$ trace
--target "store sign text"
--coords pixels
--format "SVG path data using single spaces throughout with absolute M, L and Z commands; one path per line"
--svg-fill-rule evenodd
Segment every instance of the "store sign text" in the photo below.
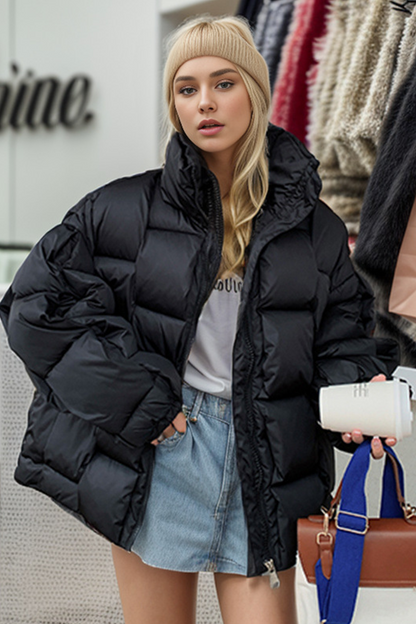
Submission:
M 89 122 L 94 116 L 88 109 L 92 85 L 91 79 L 83 74 L 78 74 L 65 81 L 55 77 L 36 78 L 33 70 L 28 70 L 25 75 L 20 76 L 19 66 L 15 63 L 11 64 L 12 79 L 8 82 L 0 81 L 0 130 L 10 127 L 15 130 L 25 127 L 36 129 L 42 126 L 51 129 L 59 125 L 69 128 L 73 128 L 82 126 Z

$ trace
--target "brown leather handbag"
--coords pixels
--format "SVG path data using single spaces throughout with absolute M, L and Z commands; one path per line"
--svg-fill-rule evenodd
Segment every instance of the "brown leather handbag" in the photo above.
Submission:
M 360 587 L 416 587 L 416 508 L 406 503 L 402 493 L 397 462 L 393 456 L 387 453 L 385 457 L 392 461 L 397 499 L 403 511 L 403 518 L 376 518 L 366 519 L 360 532 L 365 533 L 360 579 Z M 339 514 L 349 513 L 339 510 L 342 486 L 342 481 L 328 510 L 323 508 L 321 514 L 298 520 L 298 545 L 300 561 L 307 579 L 310 583 L 316 583 L 315 566 L 320 558 L 322 573 L 328 580 L 331 576 L 334 546 L 336 541 L 337 529 L 350 530 L 339 526 Z

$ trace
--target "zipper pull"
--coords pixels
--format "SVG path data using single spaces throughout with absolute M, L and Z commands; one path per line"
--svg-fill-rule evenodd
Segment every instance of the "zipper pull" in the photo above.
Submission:
M 273 589 L 277 588 L 280 586 L 280 582 L 278 576 L 273 560 L 274 559 L 270 559 L 265 561 L 264 560 L 264 564 L 267 569 L 267 570 L 262 576 L 270 575 L 269 576 L 270 587 Z

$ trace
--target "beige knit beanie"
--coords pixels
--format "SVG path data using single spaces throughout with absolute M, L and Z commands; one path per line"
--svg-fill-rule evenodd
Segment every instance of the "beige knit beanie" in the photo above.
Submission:
M 166 101 L 171 106 L 173 81 L 176 73 L 183 63 L 191 59 L 202 56 L 216 56 L 228 60 L 248 73 L 259 86 L 264 96 L 267 110 L 270 105 L 270 88 L 268 67 L 264 59 L 256 49 L 251 32 L 247 23 L 244 19 L 235 17 L 227 17 L 217 18 L 209 16 L 201 16 L 188 21 L 173 33 L 168 44 L 168 55 L 164 72 L 164 89 Z

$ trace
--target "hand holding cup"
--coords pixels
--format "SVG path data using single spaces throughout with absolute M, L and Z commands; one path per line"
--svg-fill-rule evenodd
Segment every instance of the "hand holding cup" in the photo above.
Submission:
M 346 444 L 353 442 L 357 444 L 361 444 L 364 440 L 364 437 L 361 431 L 355 428 L 352 432 L 344 432 L 342 435 L 342 439 Z M 380 437 L 374 436 L 371 442 L 371 448 L 372 456 L 376 459 L 381 459 L 384 455 L 385 452 Z M 392 437 L 387 437 L 384 441 L 387 446 L 394 446 L 397 442 L 396 438 Z M 371 382 L 377 382 L 386 380 L 385 374 L 380 374 L 375 376 L 371 380 Z

